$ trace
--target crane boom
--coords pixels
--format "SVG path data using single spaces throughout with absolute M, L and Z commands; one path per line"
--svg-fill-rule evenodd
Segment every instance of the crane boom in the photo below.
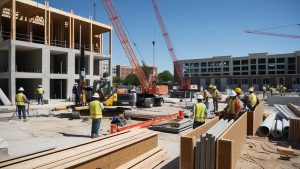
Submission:
M 293 38 L 300 39 L 300 35 L 293 35 L 285 34 L 275 33 L 262 31 L 256 30 L 248 30 L 244 31 L 247 33 L 258 34 L 263 35 L 267 35 L 281 37 Z
M 152 0 L 153 7 L 158 21 L 161 29 L 162 33 L 163 36 L 167 47 L 170 55 L 172 59 L 175 69 L 176 72 L 180 81 L 181 86 L 185 89 L 188 89 L 190 84 L 189 83 L 185 84 L 182 71 L 181 66 L 178 61 L 176 55 L 175 50 L 174 50 L 172 42 L 166 27 L 163 21 L 162 16 L 161 16 L 157 5 L 156 0 Z
M 109 16 L 110 21 L 111 21 L 116 33 L 125 52 L 140 83 L 142 88 L 143 92 L 144 93 L 148 92 L 150 86 L 149 81 L 146 77 L 140 65 L 139 64 L 136 56 L 133 49 L 132 48 L 122 26 L 118 15 L 111 1 L 112 0 L 102 0 L 107 12 Z

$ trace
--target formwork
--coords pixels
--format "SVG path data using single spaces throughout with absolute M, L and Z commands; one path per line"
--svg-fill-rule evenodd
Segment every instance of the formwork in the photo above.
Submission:
M 254 111 L 248 112 L 247 113 L 247 135 L 256 135 L 259 127 L 263 121 L 264 111 L 264 102 L 261 102 L 255 109 Z

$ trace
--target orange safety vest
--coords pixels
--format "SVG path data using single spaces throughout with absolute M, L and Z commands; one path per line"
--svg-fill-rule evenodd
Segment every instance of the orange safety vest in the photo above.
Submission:
M 235 98 L 237 99 L 232 100 L 234 99 L 230 99 L 228 103 L 229 105 L 228 110 L 227 108 L 227 113 L 230 114 L 237 114 L 237 110 L 241 109 L 240 108 L 240 103 L 239 99 Z

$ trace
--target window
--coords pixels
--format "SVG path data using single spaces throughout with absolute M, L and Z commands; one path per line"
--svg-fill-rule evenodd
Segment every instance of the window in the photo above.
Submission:
M 268 61 L 268 63 L 275 63 L 275 58 L 269 58 Z
M 252 79 L 252 84 L 257 84 L 257 79 L 255 78 Z
M 214 66 L 214 62 L 208 62 L 208 66 Z
M 265 64 L 266 63 L 266 59 L 258 59 L 258 63 L 261 64 Z
M 269 65 L 268 68 L 270 70 L 275 69 L 276 66 L 274 65 Z
M 207 66 L 207 62 L 201 62 L 201 66 L 206 67 Z
M 224 61 L 223 64 L 224 66 L 228 66 L 229 65 L 229 61 Z
M 251 75 L 256 75 L 256 71 L 251 71 Z
M 288 58 L 288 64 L 292 64 L 296 63 L 296 59 L 294 57 L 292 58 Z
M 288 70 L 296 70 L 296 66 L 294 65 L 288 65 Z
M 240 65 L 240 60 L 235 60 L 234 62 L 233 60 L 233 65 Z
M 258 74 L 261 75 L 265 75 L 266 73 L 266 71 L 258 71 Z
M 184 66 L 185 67 L 189 67 L 189 63 L 185 63 Z
M 242 75 L 248 75 L 248 72 L 242 72 Z
M 300 77 L 294 77 L 293 79 L 293 83 L 296 84 L 300 84 Z
M 250 60 L 251 64 L 256 64 L 256 59 L 252 59 Z
M 202 68 L 201 71 L 202 72 L 207 72 L 207 69 L 206 68 Z
M 240 75 L 240 72 L 233 72 L 233 75 Z
M 213 68 L 209 68 L 208 71 L 209 72 L 213 72 L 214 69 Z
M 214 68 L 215 72 L 221 72 L 221 68 L 215 68 L 215 70 Z
M 240 71 L 240 67 L 233 67 L 233 71 Z
M 286 78 L 281 77 L 280 76 L 277 80 L 280 85 L 284 85 L 285 79 Z
M 243 84 L 248 84 L 248 79 L 242 79 L 241 82 Z
M 266 77 L 264 78 L 263 79 L 263 84 L 265 85 L 269 85 L 270 83 L 270 79 Z
M 195 67 L 199 67 L 199 63 L 193 63 L 194 68 Z
M 266 65 L 259 65 L 258 68 L 260 70 L 265 70 L 266 69 Z
M 285 74 L 285 71 L 277 71 L 277 74 Z
M 221 61 L 216 61 L 215 64 L 215 66 L 221 66 Z
M 284 63 L 285 61 L 285 59 L 283 58 L 277 58 L 277 63 Z
M 275 74 L 275 71 L 269 71 L 268 74 Z
M 211 76 L 208 74 L 201 74 L 201 76 Z
M 241 63 L 242 61 L 242 65 L 248 65 L 248 60 L 242 60 Z
M 242 66 L 242 71 L 248 71 L 248 66 Z
M 288 74 L 296 74 L 296 71 L 288 71 Z
M 238 80 L 236 79 L 230 79 L 232 85 L 233 84 L 238 84 Z
M 277 65 L 277 69 L 285 69 L 285 66 L 283 65 Z
M 223 73 L 223 75 L 229 75 L 229 73 Z
M 229 70 L 229 68 L 228 67 L 224 67 L 223 70 L 223 72 L 228 72 Z
M 251 70 L 256 70 L 256 65 L 251 65 Z

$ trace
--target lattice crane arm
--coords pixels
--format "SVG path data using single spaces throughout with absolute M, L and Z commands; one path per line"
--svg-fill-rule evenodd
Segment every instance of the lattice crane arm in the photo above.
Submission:
M 122 26 L 121 22 L 113 5 L 111 0 L 102 0 L 102 1 L 109 16 L 109 18 L 113 26 L 121 44 L 125 52 L 140 83 L 143 90 L 143 93 L 147 93 L 150 87 L 149 81 L 146 77 L 141 67 L 138 62 L 137 58 L 124 30 Z
M 244 31 L 247 33 L 258 34 L 263 35 L 267 35 L 281 37 L 293 38 L 300 39 L 300 35 L 291 35 L 287 34 L 275 33 L 262 31 L 256 30 L 248 30 Z

